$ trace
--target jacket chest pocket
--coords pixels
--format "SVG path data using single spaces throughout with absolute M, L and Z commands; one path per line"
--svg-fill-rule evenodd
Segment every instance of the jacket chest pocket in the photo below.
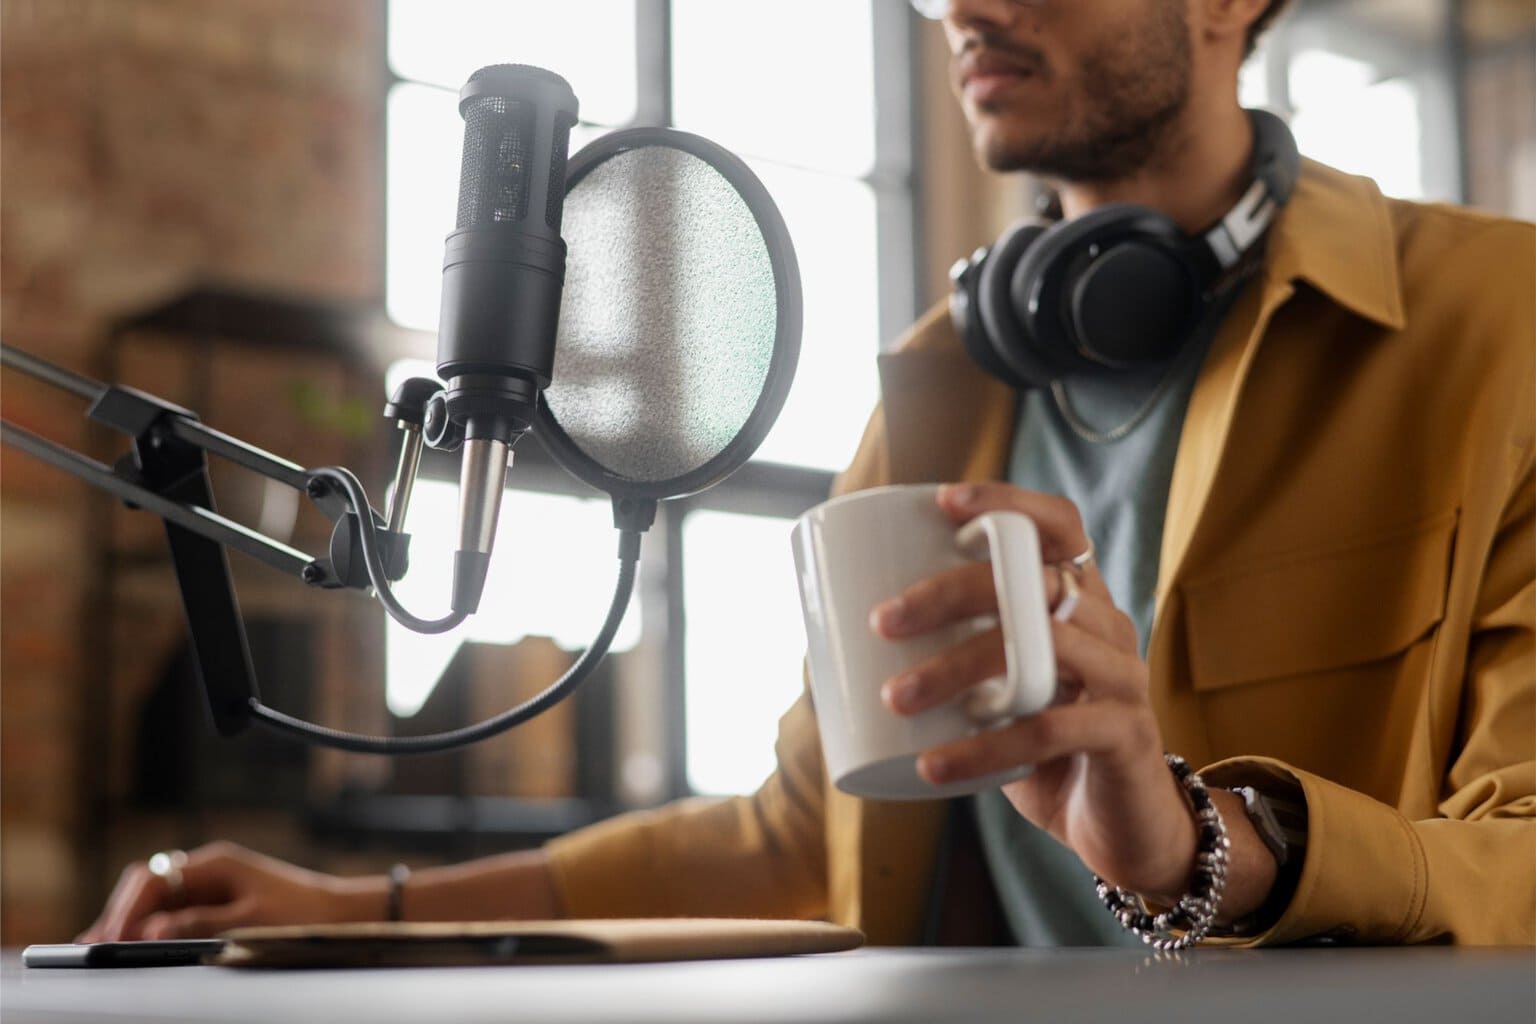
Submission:
M 1189 647 L 1194 689 L 1202 690 L 1308 674 L 1370 662 L 1396 655 L 1432 631 L 1444 616 L 1447 576 L 1458 513 L 1452 511 L 1357 542 L 1242 567 L 1185 582 L 1182 587 L 1188 615 Z

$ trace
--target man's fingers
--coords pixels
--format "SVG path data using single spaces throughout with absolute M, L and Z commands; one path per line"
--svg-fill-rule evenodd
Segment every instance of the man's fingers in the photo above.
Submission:
M 1136 652 L 1139 648 L 1139 639 L 1134 622 L 1116 606 L 1104 588 L 1091 589 L 1081 583 L 1079 597 L 1068 619 L 1077 628 L 1125 651 Z M 1063 576 L 1073 570 L 1054 566 L 1046 566 L 1043 574 L 1048 606 L 1054 614 L 1061 606 L 1066 594 Z
M 936 785 L 999 772 L 1025 764 L 1042 764 L 1059 758 L 1082 753 L 1132 756 L 1148 742 L 1156 742 L 1156 727 L 1149 710 L 1128 708 L 1121 704 L 1106 702 L 1086 702 L 1055 706 L 1001 728 L 982 731 L 977 735 L 925 751 L 918 760 L 918 770 L 928 781 Z
M 994 628 L 977 634 L 889 680 L 882 687 L 882 698 L 888 707 L 901 714 L 913 714 L 950 701 L 974 685 L 1006 672 L 1006 661 L 1000 629 Z
M 229 929 L 249 922 L 253 909 L 247 899 L 231 903 L 197 906 L 152 914 L 143 923 L 141 931 L 143 939 L 158 940 L 210 937 Z
M 133 924 L 149 913 L 161 907 L 168 896 L 164 880 L 152 874 L 144 862 L 135 862 L 125 867 L 103 913 L 93 925 L 80 937 L 79 941 L 114 941 L 137 936 L 130 930 Z
M 1082 596 L 1069 622 L 1050 622 L 1058 677 L 1064 681 L 1080 683 L 1090 698 L 1135 703 L 1145 700 L 1147 684 L 1145 667 L 1136 654 L 1135 631 L 1128 619 L 1108 602 L 1091 595 Z M 880 695 L 887 707 L 900 714 L 912 715 L 952 701 L 974 686 L 1005 673 L 1007 667 L 1001 628 L 993 628 L 973 635 L 885 681 Z M 1048 574 L 1048 579 L 1059 580 L 1057 574 Z M 1059 593 L 1051 601 L 1060 601 Z
M 1089 548 L 1089 541 L 1079 510 L 1073 502 L 1060 496 L 1026 490 L 1003 482 L 981 482 L 947 485 L 938 488 L 938 504 L 957 527 L 987 511 L 1014 511 L 1028 516 L 1035 524 L 1039 533 L 1043 562 L 1054 563 L 1076 558 Z
M 998 608 L 990 564 L 978 562 L 957 567 L 924 579 L 910 586 L 899 595 L 876 606 L 870 614 L 870 627 L 884 637 L 895 638 L 915 635 L 955 622 L 995 613 Z
M 1078 681 L 1090 700 L 1110 700 L 1123 703 L 1140 704 L 1147 702 L 1148 670 L 1136 653 L 1112 646 L 1077 622 L 1076 617 L 1071 622 L 1052 621 L 1051 626 L 1058 676 Z

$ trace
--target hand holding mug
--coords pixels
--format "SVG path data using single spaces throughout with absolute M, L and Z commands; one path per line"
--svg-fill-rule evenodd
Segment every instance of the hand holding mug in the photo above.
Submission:
M 1000 772 L 938 785 L 918 775 L 917 756 L 925 749 L 1039 710 L 1049 704 L 1056 689 L 1037 531 L 1028 517 L 1009 512 L 974 517 L 957 531 L 935 502 L 936 485 L 884 487 L 834 498 L 803 515 L 792 533 L 808 636 L 810 680 L 829 773 L 837 786 L 856 795 L 884 799 L 920 799 L 962 794 L 996 786 L 1030 770 L 1027 764 L 1011 764 Z M 892 594 L 932 574 L 969 573 L 986 582 L 989 609 L 896 639 L 879 637 L 869 630 L 869 610 Z M 987 679 L 976 678 L 966 700 L 929 702 L 917 715 L 892 715 L 880 702 L 880 681 L 934 658 L 951 646 L 975 644 L 980 636 L 990 637 L 999 657 Z
M 1026 515 L 1038 527 L 1046 602 L 1054 612 L 1049 622 L 1058 691 L 1057 702 L 1035 714 L 926 749 L 917 760 L 918 772 L 936 786 L 949 786 L 1031 764 L 1035 770 L 1001 786 L 1018 812 L 1074 851 L 1089 868 L 1109 882 L 1151 897 L 1177 898 L 1190 876 L 1197 842 L 1194 820 L 1180 786 L 1164 765 L 1161 733 L 1148 698 L 1149 677 L 1132 620 L 1117 608 L 1095 564 L 1072 566 L 1072 559 L 1091 549 L 1077 509 L 1069 500 L 997 483 L 946 486 L 937 491 L 936 504 L 955 528 L 991 513 L 1010 511 Z M 875 607 L 870 626 L 883 638 L 897 642 L 943 630 L 956 623 L 998 613 L 997 597 L 984 566 L 964 565 L 923 579 Z M 995 674 L 1006 659 L 998 630 L 989 630 L 947 647 L 882 683 L 881 696 L 893 714 L 912 717 L 955 701 Z M 1061 613 L 1070 592 L 1074 606 Z

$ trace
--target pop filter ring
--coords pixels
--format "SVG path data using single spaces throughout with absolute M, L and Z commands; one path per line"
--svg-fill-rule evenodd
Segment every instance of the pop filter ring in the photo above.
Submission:
M 587 175 L 611 158 L 640 148 L 661 147 L 682 151 L 703 161 L 728 181 L 753 215 L 766 246 L 774 279 L 777 311 L 775 340 L 764 384 L 753 410 L 731 441 L 716 455 L 687 473 L 660 481 L 641 481 L 614 474 L 581 448 L 559 424 L 541 392 L 534 431 L 556 462 L 570 474 L 615 498 L 662 500 L 695 494 L 720 482 L 747 461 L 763 440 L 782 409 L 791 386 L 799 354 L 803 321 L 803 302 L 798 264 L 789 232 L 766 187 L 744 161 L 720 145 L 695 134 L 663 127 L 641 127 L 614 131 L 590 143 L 570 159 L 567 170 L 567 197 Z

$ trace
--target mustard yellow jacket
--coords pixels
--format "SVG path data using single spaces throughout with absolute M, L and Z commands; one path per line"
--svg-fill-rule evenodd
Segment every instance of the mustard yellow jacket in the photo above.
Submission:
M 1358 942 L 1536 942 L 1536 293 L 1536 231 L 1533 226 L 1448 207 L 1386 200 L 1371 182 L 1306 162 L 1297 192 L 1273 230 L 1265 271 L 1231 311 L 1201 370 L 1187 410 L 1169 496 L 1149 665 L 1164 741 L 1216 784 L 1300 788 L 1309 812 L 1309 845 L 1295 893 L 1282 917 L 1252 944 L 1329 935 Z M 820 917 L 861 928 L 876 945 L 916 942 L 934 869 L 943 804 L 860 801 L 828 786 L 809 698 L 802 696 L 781 721 L 777 771 L 753 797 L 691 800 L 623 816 L 556 840 L 547 847 L 567 912 L 577 917 L 698 915 Z M 883 398 L 840 491 L 894 482 L 996 479 L 1003 475 L 1015 421 L 1015 395 L 969 362 L 940 308 L 931 311 L 881 364 Z

